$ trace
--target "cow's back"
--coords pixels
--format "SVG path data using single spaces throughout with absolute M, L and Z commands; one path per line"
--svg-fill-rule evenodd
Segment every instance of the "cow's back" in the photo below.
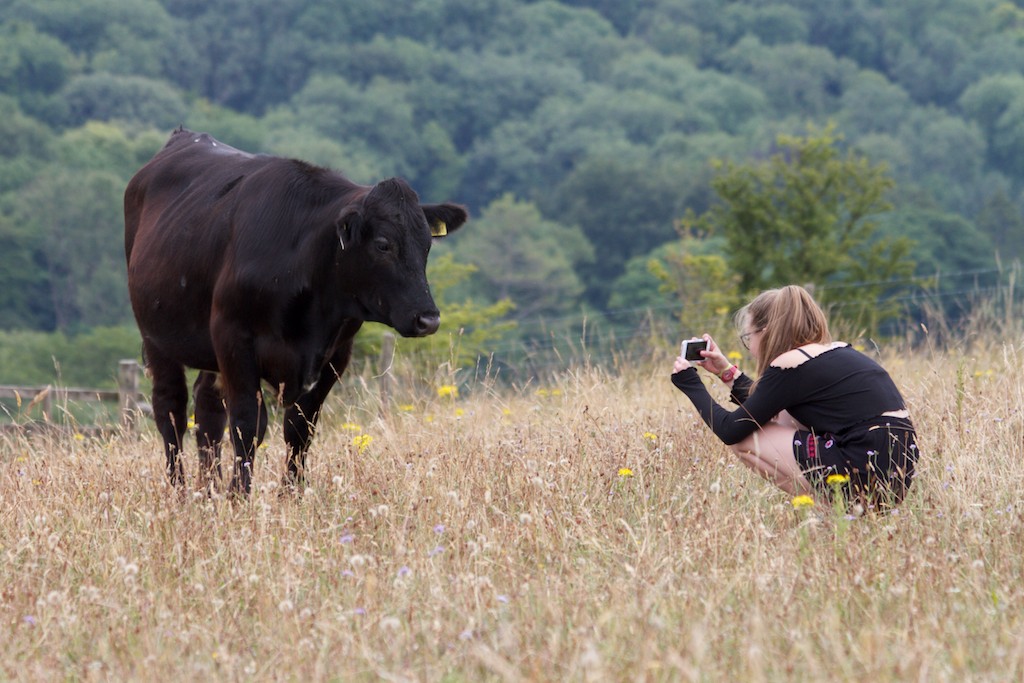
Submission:
M 230 239 L 231 213 L 234 202 L 231 190 L 245 176 L 257 171 L 272 158 L 252 155 L 222 144 L 207 135 L 182 129 L 175 132 L 163 149 L 132 178 L 125 191 L 125 244 L 130 299 L 142 334 L 154 344 L 168 346 L 168 355 L 181 355 L 184 363 L 198 367 L 214 366 L 209 327 L 212 294 L 217 278 L 221 277 L 226 247 Z
M 190 191 L 201 193 L 211 190 L 222 177 L 234 177 L 252 171 L 245 168 L 262 158 L 241 151 L 219 142 L 207 134 L 178 129 L 172 135 L 163 148 L 129 180 L 124 196 L 126 260 L 131 264 L 134 241 L 140 231 L 158 222 L 162 213 L 182 199 L 183 195 Z

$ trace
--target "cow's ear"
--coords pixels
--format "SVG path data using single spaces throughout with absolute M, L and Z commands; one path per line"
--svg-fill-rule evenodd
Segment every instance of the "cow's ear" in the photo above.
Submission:
M 351 206 L 341 212 L 336 222 L 336 233 L 342 250 L 354 245 L 358 240 L 359 235 L 362 222 L 362 215 L 357 207 Z
M 468 213 L 465 207 L 455 204 L 446 203 L 442 204 L 433 204 L 421 205 L 433 237 L 442 237 L 460 228 L 468 220 Z

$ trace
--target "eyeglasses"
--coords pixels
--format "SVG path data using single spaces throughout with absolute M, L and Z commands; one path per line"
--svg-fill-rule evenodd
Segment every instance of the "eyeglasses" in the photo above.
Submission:
M 751 337 L 755 334 L 762 332 L 764 328 L 744 333 L 739 336 L 740 341 L 744 348 L 748 350 L 750 349 L 749 342 Z

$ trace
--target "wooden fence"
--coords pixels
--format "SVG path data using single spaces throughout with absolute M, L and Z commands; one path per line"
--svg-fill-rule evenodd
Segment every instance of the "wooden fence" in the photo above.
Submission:
M 54 408 L 77 402 L 99 401 L 104 402 L 117 402 L 121 425 L 126 428 L 133 428 L 140 413 L 152 416 L 152 409 L 138 389 L 142 368 L 136 360 L 121 360 L 118 367 L 118 390 L 46 386 L 40 387 L 0 385 L 0 399 L 16 399 L 20 406 L 27 403 L 26 413 L 40 403 L 45 423 L 54 423 Z M 388 412 L 392 392 L 392 377 L 391 368 L 394 356 L 395 338 L 392 333 L 384 333 L 378 373 L 382 416 Z
M 54 406 L 65 406 L 70 402 L 86 402 L 90 401 L 117 402 L 121 425 L 127 428 L 134 426 L 137 415 L 149 408 L 139 391 L 139 381 L 142 370 L 138 362 L 134 360 L 121 360 L 118 367 L 118 390 L 112 390 L 47 386 L 41 387 L 12 386 L 0 385 L 0 398 L 15 399 L 21 404 L 27 402 L 29 408 L 41 404 L 45 421 L 50 422 L 54 419 Z

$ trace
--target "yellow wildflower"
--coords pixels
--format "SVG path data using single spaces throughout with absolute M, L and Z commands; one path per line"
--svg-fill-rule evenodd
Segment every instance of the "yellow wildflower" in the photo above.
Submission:
M 634 475 L 633 471 L 629 468 L 623 467 L 618 470 L 618 476 L 624 478 L 629 477 L 633 477 Z
M 735 363 L 742 360 L 743 356 L 740 352 L 733 350 L 735 351 L 731 351 L 727 354 L 727 358 L 732 362 Z
M 441 385 L 437 390 L 438 396 L 442 398 L 457 398 L 459 394 L 458 387 L 454 385 Z
M 840 486 L 848 482 L 850 478 L 849 475 L 841 474 L 830 474 L 826 479 L 826 484 L 830 486 Z
M 353 437 L 352 444 L 357 447 L 359 454 L 363 453 L 365 449 L 369 446 L 373 439 L 373 437 L 367 434 L 363 434 Z
M 83 434 L 79 433 L 75 433 L 73 438 L 77 441 L 83 441 L 85 438 Z
M 415 410 L 415 406 L 412 404 L 402 404 L 398 406 L 399 410 L 403 412 L 411 412 Z
M 814 499 L 810 496 L 806 495 L 798 495 L 792 499 L 792 504 L 795 509 L 799 509 L 811 507 L 815 505 Z
M 463 416 L 465 412 L 464 409 L 460 408 L 456 408 L 454 413 L 455 417 L 459 418 Z
M 648 431 L 643 433 L 643 439 L 652 443 L 657 442 L 657 435 Z
M 362 427 L 356 423 L 347 422 L 341 425 L 341 429 L 348 431 L 358 432 L 362 432 Z

